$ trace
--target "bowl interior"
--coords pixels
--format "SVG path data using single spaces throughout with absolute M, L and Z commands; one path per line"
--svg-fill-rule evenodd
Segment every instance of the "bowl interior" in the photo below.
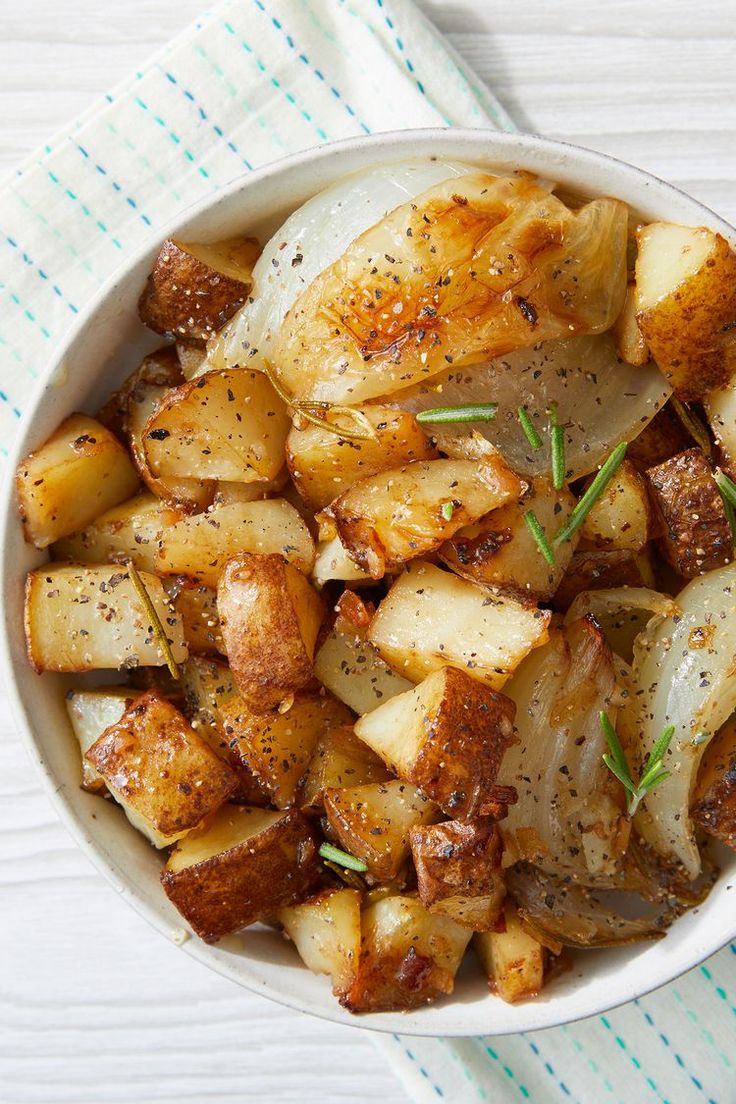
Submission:
M 624 200 L 643 217 L 710 225 L 732 239 L 735 231 L 711 212 L 671 186 L 613 159 L 548 140 L 485 132 L 436 130 L 398 133 L 348 141 L 297 155 L 235 182 L 209 202 L 185 213 L 155 236 L 148 249 L 133 256 L 101 291 L 66 343 L 32 403 L 9 470 L 30 449 L 40 444 L 66 415 L 78 409 L 92 412 L 159 341 L 137 321 L 136 301 L 160 241 L 173 234 L 200 240 L 223 238 L 245 231 L 265 241 L 290 211 L 335 179 L 373 164 L 436 156 L 461 160 L 502 171 L 522 168 L 559 182 L 565 191 L 592 196 L 610 193 Z M 183 944 L 185 951 L 243 986 L 290 1006 L 336 1021 L 379 1030 L 432 1035 L 499 1034 L 547 1027 L 603 1011 L 667 982 L 736 936 L 736 921 L 728 897 L 736 876 L 736 855 L 725 856 L 720 879 L 707 900 L 677 921 L 664 941 L 620 949 L 581 953 L 573 959 L 573 967 L 553 981 L 538 1000 L 512 1007 L 489 995 L 485 982 L 472 962 L 465 963 L 452 999 L 408 1014 L 381 1014 L 357 1019 L 338 1008 L 326 979 L 309 974 L 283 939 L 273 931 L 254 929 L 210 947 L 193 938 Z M 29 751 L 60 814 L 87 854 L 118 891 L 163 934 L 174 939 L 181 930 L 181 919 L 165 897 L 159 883 L 160 855 L 131 827 L 117 807 L 79 789 L 78 750 L 67 721 L 63 690 L 81 681 L 76 677 L 34 674 L 27 665 L 22 631 L 24 574 L 46 558 L 24 544 L 9 479 L 2 507 L 3 530 L 2 591 L 4 602 L 2 660 L 15 713 Z

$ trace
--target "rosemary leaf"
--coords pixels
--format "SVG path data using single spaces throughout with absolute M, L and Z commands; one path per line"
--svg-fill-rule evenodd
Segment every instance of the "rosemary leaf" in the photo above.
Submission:
M 151 622 L 151 627 L 160 651 L 164 657 L 168 668 L 173 678 L 178 681 L 180 677 L 179 669 L 174 659 L 173 653 L 167 636 L 154 605 L 138 572 L 130 560 L 127 565 L 128 574 L 138 595 L 143 603 L 147 615 Z
M 277 394 L 289 409 L 300 418 L 311 424 L 327 430 L 344 439 L 357 440 L 378 440 L 378 434 L 364 413 L 351 407 L 323 402 L 298 401 L 288 394 L 281 384 L 270 362 L 264 359 L 264 372 Z M 352 429 L 343 425 L 333 423 L 327 419 L 335 415 L 353 422 L 361 429 Z
M 498 403 L 492 403 L 471 404 L 463 406 L 435 408 L 419 412 L 416 416 L 416 421 L 422 424 L 460 423 L 464 422 L 489 421 L 496 417 Z
M 557 545 L 570 539 L 580 526 L 619 468 L 625 456 L 627 448 L 627 442 L 621 442 L 610 454 L 597 473 L 590 486 L 573 509 L 565 522 L 553 539 L 553 543 Z
M 362 860 L 328 843 L 322 843 L 319 849 L 319 855 L 323 858 L 332 862 L 346 869 L 362 872 L 368 871 L 367 864 Z
M 542 448 L 542 441 L 525 407 L 520 405 L 517 413 L 518 419 L 530 445 L 533 450 L 538 450 Z
M 530 509 L 524 513 L 524 520 L 528 528 L 535 540 L 543 557 L 550 566 L 555 565 L 555 556 L 542 526 L 534 511 Z

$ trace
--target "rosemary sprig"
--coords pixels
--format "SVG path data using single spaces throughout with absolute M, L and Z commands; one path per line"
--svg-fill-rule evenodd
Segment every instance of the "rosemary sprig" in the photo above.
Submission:
M 553 485 L 556 490 L 562 489 L 565 483 L 566 473 L 565 436 L 563 427 L 559 425 L 556 401 L 550 405 L 548 413 L 550 424 L 551 461 Z
M 532 449 L 536 451 L 542 448 L 542 441 L 534 425 L 528 412 L 524 406 L 519 406 L 517 413 L 518 419 Z
M 270 362 L 263 359 L 264 372 L 272 386 L 285 405 L 306 422 L 327 430 L 342 438 L 353 440 L 377 440 L 378 436 L 375 429 L 363 412 L 351 407 L 331 403 L 295 400 L 283 387 L 277 377 Z M 330 414 L 352 420 L 361 430 L 352 429 L 327 421 Z
M 703 450 L 706 456 L 710 459 L 713 455 L 713 447 L 711 439 L 703 422 L 689 407 L 673 396 L 670 403 L 677 417 L 685 429 L 693 439 Z
M 665 769 L 663 759 L 675 733 L 674 725 L 667 726 L 655 743 L 648 756 L 638 783 L 633 781 L 627 758 L 614 727 L 605 711 L 599 713 L 600 724 L 610 750 L 610 755 L 604 755 L 602 760 L 623 786 L 627 794 L 627 811 L 630 817 L 635 814 L 641 801 L 658 785 L 669 777 L 671 773 Z
M 151 627 L 159 648 L 164 657 L 168 668 L 173 678 L 178 681 L 180 677 L 180 673 L 172 652 L 168 637 L 163 627 L 157 611 L 139 573 L 131 561 L 126 565 L 129 576 L 138 595 L 143 603 L 146 613 L 151 623 Z
M 443 407 L 425 410 L 416 414 L 416 420 L 421 424 L 460 423 L 464 422 L 489 421 L 494 419 L 498 408 L 498 403 L 489 402 L 489 403 L 472 404 L 452 407 Z
M 361 872 L 367 871 L 367 864 L 362 860 L 326 842 L 319 847 L 319 855 L 323 858 L 332 862 L 344 868 Z
M 714 480 L 722 500 L 725 514 L 730 530 L 734 554 L 736 558 L 736 485 L 721 469 L 717 469 L 714 475 Z
M 555 564 L 555 556 L 553 550 L 550 545 L 544 529 L 534 511 L 530 509 L 524 513 L 524 520 L 528 528 L 536 541 L 540 551 L 544 558 L 551 567 Z
M 590 486 L 573 509 L 565 522 L 553 539 L 553 543 L 557 545 L 570 539 L 584 521 L 588 514 L 615 474 L 624 459 L 627 448 L 627 442 L 621 442 L 610 454 L 597 473 Z

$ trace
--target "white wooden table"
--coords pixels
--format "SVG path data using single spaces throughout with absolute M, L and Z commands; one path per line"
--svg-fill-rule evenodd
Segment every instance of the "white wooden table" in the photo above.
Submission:
M 373 1050 L 365 1032 L 335 1027 L 289 1012 L 239 990 L 179 953 L 122 904 L 74 847 L 43 796 L 0 697 L 0 1104 L 77 1104 L 256 1101 L 299 1102 L 313 1097 L 327 1104 L 405 1103 L 407 1096 Z M 492 86 L 521 127 L 598 148 L 631 161 L 677 183 L 736 223 L 736 78 L 733 67 L 736 14 L 732 0 L 601 0 L 593 5 L 571 0 L 420 0 L 423 7 Z M 191 20 L 203 8 L 202 0 L 25 0 L 0 4 L 0 175 Z

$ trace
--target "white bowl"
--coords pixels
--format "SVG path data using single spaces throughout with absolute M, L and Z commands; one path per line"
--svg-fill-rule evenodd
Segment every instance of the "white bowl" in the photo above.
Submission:
M 76 410 L 94 411 L 158 340 L 138 322 L 136 302 L 160 242 L 168 236 L 214 241 L 246 230 L 265 240 L 291 210 L 337 178 L 372 164 L 437 155 L 501 170 L 524 168 L 587 196 L 606 194 L 621 198 L 646 219 L 659 218 L 695 225 L 707 224 L 733 240 L 736 232 L 706 208 L 673 187 L 622 162 L 577 147 L 533 137 L 468 130 L 422 130 L 350 140 L 298 154 L 242 178 L 158 231 L 147 247 L 138 250 L 97 293 L 47 372 L 26 416 L 9 469 L 11 476 L 19 459 L 48 436 L 63 417 Z M 736 917 L 730 883 L 736 880 L 736 856 L 731 856 L 707 901 L 678 920 L 663 941 L 614 950 L 579 953 L 572 969 L 555 979 L 537 1000 L 512 1007 L 489 995 L 480 971 L 465 965 L 451 999 L 410 1013 L 353 1017 L 336 1004 L 325 978 L 312 976 L 299 962 L 295 951 L 275 932 L 255 929 L 211 947 L 192 937 L 183 946 L 184 951 L 244 987 L 292 1007 L 332 1020 L 375 1030 L 422 1035 L 491 1035 L 544 1028 L 605 1011 L 670 981 L 736 937 Z M 68 726 L 62 691 L 74 680 L 67 677 L 34 674 L 26 662 L 22 629 L 23 583 L 26 572 L 46 558 L 24 543 L 16 512 L 11 480 L 6 483 L 2 522 L 2 590 L 4 610 L 1 657 L 18 726 L 59 815 L 90 859 L 112 884 L 163 936 L 171 939 L 183 923 L 158 883 L 161 858 L 127 822 L 118 808 L 80 790 L 78 750 Z

